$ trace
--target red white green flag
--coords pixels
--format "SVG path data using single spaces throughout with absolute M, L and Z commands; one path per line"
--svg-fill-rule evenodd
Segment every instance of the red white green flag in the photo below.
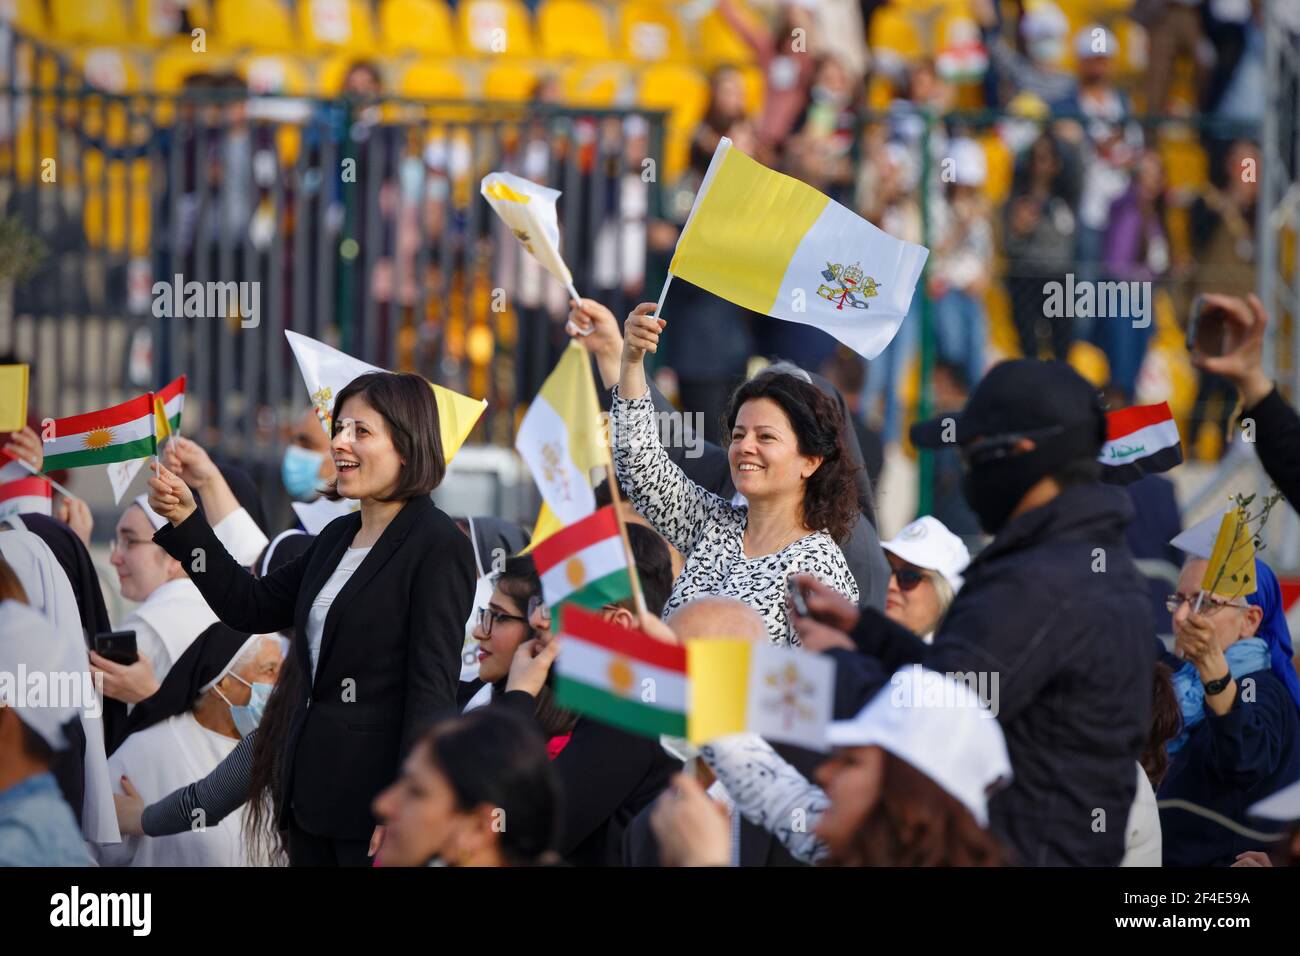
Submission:
M 62 469 L 101 465 L 147 457 L 156 454 L 154 394 L 148 393 L 107 409 L 58 419 L 53 422 L 53 437 L 45 442 L 44 472 Z
M 542 585 L 544 598 L 554 615 L 561 604 L 574 604 L 594 610 L 625 600 L 633 595 L 631 574 L 613 505 L 608 505 L 565 527 L 538 544 L 532 552 Z

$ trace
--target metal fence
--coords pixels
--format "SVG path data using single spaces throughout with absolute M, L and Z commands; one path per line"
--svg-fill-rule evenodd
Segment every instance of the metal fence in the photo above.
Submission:
M 479 178 L 493 169 L 507 169 L 559 189 L 563 250 L 578 289 L 625 312 L 644 279 L 645 257 L 636 235 L 659 202 L 656 177 L 643 175 L 642 159 L 661 155 L 663 114 L 613 110 L 573 110 L 542 104 L 287 98 L 220 89 L 177 95 L 111 95 L 86 86 L 82 73 L 42 46 L 9 33 L 0 93 L 0 209 L 35 232 L 50 251 L 36 277 L 17 288 L 10 317 L 0 316 L 0 349 L 33 364 L 32 407 L 51 418 L 106 406 L 187 373 L 186 433 L 255 471 L 278 466 L 282 424 L 308 404 L 283 331 L 293 329 L 381 367 L 414 371 L 490 402 L 472 441 L 511 445 L 517 407 L 530 399 L 559 353 L 567 294 L 529 259 L 479 195 Z

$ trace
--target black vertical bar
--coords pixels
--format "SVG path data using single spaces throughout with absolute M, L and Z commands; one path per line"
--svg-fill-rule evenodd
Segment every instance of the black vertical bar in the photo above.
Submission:
M 331 323 L 334 312 L 334 268 L 339 246 L 330 213 L 333 199 L 333 190 L 339 174 L 337 167 L 336 144 L 333 138 L 333 127 L 326 121 L 321 121 L 321 137 L 320 176 L 316 219 L 318 244 L 318 275 L 316 307 L 313 311 L 315 322 L 309 334 L 317 338 L 324 338 L 324 331 Z
M 380 186 L 384 171 L 380 149 L 380 129 L 375 124 L 368 132 L 364 153 L 366 190 L 361 200 L 361 208 L 364 212 L 364 247 L 357 261 L 364 265 L 353 273 L 362 288 L 353 291 L 352 301 L 344 305 L 349 308 L 359 297 L 363 304 L 363 325 L 360 355 L 364 361 L 378 365 L 382 364 L 378 343 L 378 305 L 373 294 L 374 267 L 382 257 L 382 217 L 379 201 Z

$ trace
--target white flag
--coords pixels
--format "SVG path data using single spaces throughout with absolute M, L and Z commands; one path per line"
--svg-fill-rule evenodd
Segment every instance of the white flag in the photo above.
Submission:
M 120 504 L 125 493 L 148 458 L 139 458 L 130 460 L 112 463 L 106 466 L 109 479 L 113 489 L 115 505 Z
M 826 731 L 832 716 L 835 673 L 834 658 L 797 649 L 762 643 L 753 646 L 748 685 L 747 714 L 747 729 L 771 741 L 787 743 L 815 750 L 828 750 Z
M 552 275 L 572 291 L 572 276 L 559 251 L 560 241 L 556 205 L 560 192 L 506 172 L 491 172 L 481 180 L 481 193 L 491 206 L 529 253 Z

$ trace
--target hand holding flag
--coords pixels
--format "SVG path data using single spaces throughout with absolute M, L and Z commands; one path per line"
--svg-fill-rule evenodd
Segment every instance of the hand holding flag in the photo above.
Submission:
M 149 478 L 149 504 L 154 511 L 171 522 L 173 526 L 179 525 L 198 508 L 190 488 L 186 484 L 155 459 L 148 465 L 155 474 Z

